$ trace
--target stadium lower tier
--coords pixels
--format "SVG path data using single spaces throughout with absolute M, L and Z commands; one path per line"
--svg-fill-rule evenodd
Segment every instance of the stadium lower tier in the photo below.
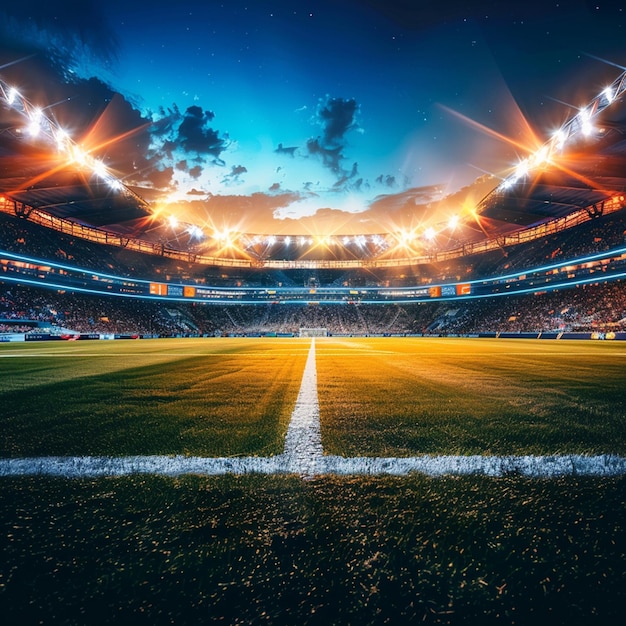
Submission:
M 485 333 L 626 333 L 626 281 L 617 280 L 550 291 L 489 298 L 395 304 L 378 304 L 346 303 L 342 305 L 272 304 L 217 304 L 124 298 L 57 291 L 0 281 L 0 336 L 22 332 L 27 335 L 81 333 L 95 336 L 102 335 L 150 336 L 297 335 L 304 328 L 323 328 L 331 335 L 401 335 L 405 334 L 466 335 Z

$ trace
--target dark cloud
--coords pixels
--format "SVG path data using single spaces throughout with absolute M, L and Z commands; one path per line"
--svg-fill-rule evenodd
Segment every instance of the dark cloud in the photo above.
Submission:
M 345 134 L 350 130 L 358 127 L 355 118 L 358 108 L 358 106 L 355 99 L 347 99 L 327 97 L 324 101 L 320 102 L 317 113 L 320 122 L 324 130 L 323 139 L 323 145 L 326 147 L 339 146 L 343 145 Z
M 381 174 L 375 179 L 378 184 L 383 185 L 390 188 L 395 187 L 397 182 L 395 176 L 391 175 L 385 175 Z
M 320 157 L 324 165 L 340 178 L 350 177 L 349 172 L 345 171 L 341 164 L 345 156 L 343 152 L 346 144 L 346 134 L 351 130 L 357 129 L 356 115 L 359 108 L 355 99 L 344 99 L 327 96 L 319 102 L 316 114 L 316 121 L 323 129 L 322 135 L 314 139 L 312 138 L 307 141 L 308 154 Z
M 212 155 L 215 159 L 219 159 L 221 153 L 224 151 L 228 144 L 226 139 L 219 136 L 219 132 L 209 127 L 208 123 L 214 119 L 214 114 L 210 111 L 203 111 L 201 107 L 195 106 L 188 107 L 178 128 L 178 134 L 179 144 L 186 152 L 194 152 L 200 155 Z
M 275 153 L 280 154 L 284 154 L 292 157 L 293 158 L 298 148 L 297 146 L 289 147 L 283 147 L 283 143 L 279 143 L 277 148 L 274 151 Z
M 269 191 L 271 192 L 275 192 L 280 190 L 280 183 L 274 183 L 269 187 Z
M 241 165 L 231 166 L 231 172 L 223 177 L 222 182 L 229 184 L 237 183 L 240 182 L 240 176 L 248 171 L 246 167 Z
M 333 147 L 334 148 L 324 147 L 321 143 L 319 137 L 315 139 L 309 139 L 307 142 L 307 148 L 309 153 L 320 157 L 325 167 L 329 168 L 334 173 L 338 175 L 345 175 L 340 164 L 343 157 L 342 152 L 343 146 Z
M 152 188 L 165 191 L 171 189 L 174 171 L 173 167 L 168 167 L 162 170 L 160 170 L 155 168 L 145 172 L 144 179 Z
M 348 188 L 350 181 L 354 179 L 358 174 L 358 163 L 355 162 L 350 173 L 345 174 L 339 178 L 333 186 L 334 190 L 344 190 Z
M 198 179 L 201 175 L 203 171 L 203 168 L 199 165 L 197 165 L 189 169 L 189 175 L 194 179 Z
M 191 200 L 180 205 L 181 210 L 201 222 L 208 220 L 218 228 L 240 224 L 246 232 L 267 232 L 268 224 L 280 222 L 273 217 L 276 211 L 302 199 L 302 195 L 294 192 L 288 192 L 273 194 L 257 192 L 250 195 L 215 195 L 209 194 L 201 200 Z
M 181 171 L 188 173 L 192 179 L 198 179 L 203 173 L 206 163 L 222 167 L 226 164 L 220 156 L 230 143 L 228 137 L 210 126 L 215 117 L 213 112 L 194 105 L 187 108 L 183 114 L 176 104 L 166 108 L 160 107 L 155 114 L 148 112 L 148 116 L 157 118 L 150 128 L 151 143 L 147 152 L 154 165 L 162 171 L 173 165 Z M 226 180 L 235 179 L 232 172 L 226 176 Z M 192 167 L 189 163 L 196 163 Z
M 203 196 L 207 195 L 205 191 L 199 190 L 195 189 L 197 188 L 192 188 L 191 190 L 187 191 L 187 195 L 192 196 Z
M 68 0 L 59 0 L 54 2 L 5 2 L 0 9 L 0 39 L 5 49 L 23 50 L 26 45 L 32 52 L 41 52 L 65 79 L 71 79 L 73 74 L 88 59 L 99 62 L 106 66 L 111 65 L 117 60 L 119 43 L 102 10 L 102 3 L 85 0 L 78 3 Z

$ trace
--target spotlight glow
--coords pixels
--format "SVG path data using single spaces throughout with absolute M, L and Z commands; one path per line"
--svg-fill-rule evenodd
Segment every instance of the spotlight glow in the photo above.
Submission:
M 8 92 L 6 98 L 6 100 L 9 105 L 12 105 L 15 101 L 20 95 L 16 88 L 12 87 L 11 87 Z
M 436 232 L 434 228 L 432 227 L 428 227 L 424 233 L 424 237 L 429 241 L 433 241 L 434 240 L 436 236 Z

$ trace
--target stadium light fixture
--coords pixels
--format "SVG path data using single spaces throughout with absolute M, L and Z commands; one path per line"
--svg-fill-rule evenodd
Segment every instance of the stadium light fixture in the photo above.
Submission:
M 73 145 L 71 151 L 71 160 L 81 165 L 85 165 L 87 161 L 87 154 L 81 147 L 77 145 Z
M 448 228 L 453 231 L 455 230 L 459 223 L 459 219 L 460 219 L 458 215 L 453 215 L 449 218 L 448 223 Z
M 204 234 L 201 228 L 196 225 L 189 225 L 187 229 L 187 231 L 191 238 L 197 239 L 199 240 L 203 238 Z
M 591 135 L 594 129 L 591 120 L 591 112 L 586 108 L 580 110 L 579 116 L 581 124 L 581 130 L 583 135 L 587 136 Z
M 424 237 L 429 241 L 433 241 L 434 240 L 436 236 L 436 232 L 434 228 L 432 227 L 428 227 L 424 233 Z
M 527 159 L 523 159 L 525 160 L 520 161 L 516 167 L 514 174 L 515 182 L 521 178 L 525 177 L 529 172 L 529 163 Z
M 10 87 L 6 96 L 6 100 L 9 105 L 12 105 L 15 101 L 20 95 L 18 91 L 15 87 Z
M 168 219 L 170 227 L 174 229 L 178 228 L 179 222 L 176 216 L 172 215 L 168 218 Z
M 104 179 L 108 177 L 108 172 L 106 167 L 102 161 L 96 158 L 93 163 L 93 173 L 100 177 Z
M 284 242 L 285 246 L 289 246 L 291 242 L 291 238 L 288 234 L 284 239 Z
M 567 140 L 567 134 L 562 128 L 558 130 L 553 134 L 553 139 L 555 147 L 560 151 L 563 149 Z
M 275 245 L 276 241 L 276 237 L 273 235 L 271 235 L 267 237 L 266 241 L 269 246 L 271 246 Z
M 64 129 L 58 128 L 53 133 L 59 152 L 67 152 L 70 139 L 68 134 Z
M 610 87 L 611 86 L 607 87 L 603 90 L 601 95 L 603 95 L 606 99 L 609 104 L 613 102 L 615 95 L 612 88 Z
M 39 107 L 35 107 L 31 112 L 29 116 L 30 120 L 30 123 L 28 127 L 29 134 L 33 137 L 35 137 L 40 133 L 43 114 L 41 109 Z
M 533 156 L 533 165 L 541 165 L 549 161 L 549 147 L 546 145 L 542 145 Z

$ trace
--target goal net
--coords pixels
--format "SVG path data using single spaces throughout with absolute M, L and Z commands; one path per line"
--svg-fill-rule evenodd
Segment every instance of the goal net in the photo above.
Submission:
M 299 337 L 328 337 L 328 332 L 327 328 L 299 328 Z

